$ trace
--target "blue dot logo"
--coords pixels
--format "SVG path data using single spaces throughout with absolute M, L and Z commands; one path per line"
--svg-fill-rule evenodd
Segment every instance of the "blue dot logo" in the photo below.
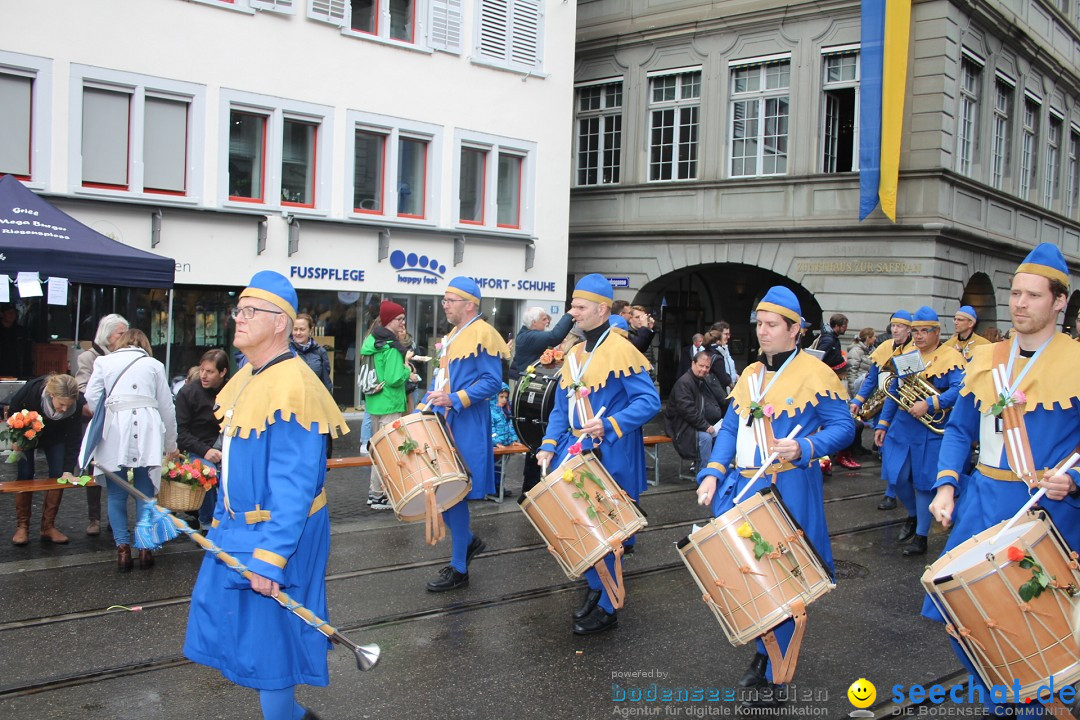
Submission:
M 396 250 L 390 254 L 390 264 L 394 269 L 399 270 L 404 267 L 406 258 L 404 252 Z
M 409 253 L 406 260 L 407 265 L 411 268 L 416 266 L 418 262 L 418 256 L 414 253 Z
M 422 269 L 427 267 L 428 263 L 428 258 L 425 254 L 419 258 L 419 265 Z
M 433 258 L 430 261 L 430 266 L 429 264 L 430 269 L 434 270 L 438 270 L 439 266 L 439 264 L 437 260 Z
M 445 274 L 446 270 L 446 269 L 445 265 L 440 265 L 439 268 L 438 272 L 441 274 Z

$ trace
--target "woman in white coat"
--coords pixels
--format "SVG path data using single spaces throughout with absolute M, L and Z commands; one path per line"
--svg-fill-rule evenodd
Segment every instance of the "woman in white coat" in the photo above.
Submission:
M 97 470 L 109 470 L 126 479 L 129 473 L 135 487 L 148 496 L 155 496 L 159 487 L 163 455 L 177 457 L 177 432 L 172 396 L 166 381 L 164 365 L 151 356 L 148 339 L 142 331 L 131 328 L 121 336 L 114 351 L 97 359 L 85 392 L 87 403 L 94 411 L 104 402 L 106 410 L 102 435 L 93 455 Z M 109 521 L 118 551 L 117 561 L 120 572 L 130 570 L 133 566 L 128 519 L 128 493 L 110 481 L 108 496 Z M 154 564 L 150 550 L 140 550 L 140 568 L 147 569 Z M 144 503 L 136 501 L 136 518 Z M 95 479 L 102 485 L 105 476 L 99 473 Z

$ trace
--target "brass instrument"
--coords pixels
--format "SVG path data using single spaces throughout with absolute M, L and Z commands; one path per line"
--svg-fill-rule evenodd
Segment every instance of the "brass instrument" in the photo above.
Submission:
M 888 389 L 888 385 L 885 386 L 885 392 L 887 396 L 895 401 L 903 410 L 908 411 L 919 401 L 923 401 L 932 396 L 936 396 L 941 393 L 924 377 L 918 372 L 900 379 L 895 394 Z M 921 417 L 915 418 L 934 433 L 940 435 L 944 434 L 944 429 L 934 426 L 943 424 L 947 417 L 948 409 L 933 410 L 932 405 L 930 410 Z
M 881 386 L 872 393 L 866 400 L 858 411 L 857 416 L 860 420 L 867 422 L 880 413 L 888 396 L 884 388 L 891 382 L 891 373 L 883 373 Z

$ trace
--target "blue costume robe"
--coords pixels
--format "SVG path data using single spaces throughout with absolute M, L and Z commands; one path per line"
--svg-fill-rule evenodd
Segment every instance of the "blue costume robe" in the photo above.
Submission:
M 776 440 L 786 437 L 797 424 L 803 426 L 796 438 L 801 450 L 799 459 L 776 475 L 776 484 L 786 506 L 832 574 L 834 567 L 824 508 L 823 481 L 818 458 L 844 450 L 851 444 L 856 428 L 849 411 L 846 389 L 829 366 L 799 350 L 774 385 L 768 387 L 776 373 L 770 371 L 765 374 L 762 388 L 769 388 L 759 405 L 773 407 L 772 429 Z M 716 440 L 709 464 L 698 474 L 698 483 L 710 476 L 718 478 L 712 505 L 713 515 L 717 517 L 734 507 L 733 499 L 770 454 L 754 444 L 752 428 L 746 425 L 751 415 L 749 378 L 760 372 L 763 363 L 755 362 L 744 371 L 731 394 L 732 401 Z M 773 629 L 781 652 L 786 652 L 794 627 L 794 621 L 789 619 Z M 743 495 L 743 499 L 768 486 L 773 476 L 767 472 Z M 758 653 L 766 654 L 764 643 L 758 639 Z M 771 681 L 773 668 L 770 660 L 766 675 Z
M 568 351 L 583 371 L 580 382 L 590 392 L 583 397 L 578 393 L 580 411 L 575 411 L 571 419 L 569 392 L 573 385 L 570 360 L 564 361 L 559 378 L 560 384 L 540 449 L 554 452 L 552 470 L 566 459 L 570 447 L 580 439 L 583 451 L 599 447 L 602 465 L 636 502 L 648 485 L 642 428 L 660 409 L 659 395 L 648 372 L 651 366 L 646 358 L 622 335 L 612 331 L 593 349 L 590 361 L 583 342 Z M 580 437 L 582 424 L 603 407 L 603 440 L 597 444 L 591 437 Z M 591 588 L 602 591 L 600 606 L 610 613 L 613 607 L 595 569 L 591 568 L 584 574 Z M 610 572 L 614 573 L 614 555 L 605 557 Z
M 997 397 L 991 374 L 994 353 L 998 343 L 974 347 L 957 402 L 947 424 L 939 455 L 939 469 L 935 486 L 952 485 L 957 493 L 953 514 L 954 527 L 945 546 L 946 552 L 975 535 L 1009 518 L 1025 504 L 1030 496 L 1028 486 L 1013 476 L 1006 456 L 1002 433 L 996 431 L 996 418 L 989 412 Z M 1023 415 L 1037 476 L 1041 479 L 1047 469 L 1056 467 L 1073 453 L 1080 437 L 1080 345 L 1064 334 L 1056 334 L 1017 389 L 1024 392 L 1027 400 Z M 1071 549 L 1080 548 L 1080 500 L 1068 496 L 1062 501 L 1049 500 L 1044 496 L 1038 504 L 1047 511 Z M 980 442 L 979 462 L 964 485 L 958 484 L 970 454 L 971 443 Z M 940 622 L 945 621 L 928 597 L 923 604 L 922 615 Z M 981 686 L 981 680 L 954 639 L 953 647 L 958 657 Z M 1030 360 L 1021 356 L 1016 359 L 1013 381 Z M 1080 470 L 1074 468 L 1068 472 L 1074 483 L 1080 484 Z
M 863 383 L 855 397 L 850 402 L 861 408 L 865 401 L 879 388 L 879 378 L 883 368 L 892 368 L 891 367 L 891 358 L 908 351 L 914 347 L 910 339 L 898 347 L 894 347 L 894 343 L 890 340 L 879 345 L 871 355 L 871 366 Z M 889 482 L 884 469 L 886 453 L 884 446 L 881 450 L 882 464 L 882 479 L 886 481 L 885 496 L 893 499 L 896 495 L 896 487 Z M 884 372 L 892 372 L 888 369 Z
M 325 572 L 330 546 L 329 518 L 323 486 L 326 472 L 324 433 L 348 432 L 345 421 L 327 390 L 302 359 L 291 357 L 253 375 L 249 363 L 219 392 L 217 414 L 224 424 L 223 475 L 209 538 L 253 572 L 277 582 L 287 594 L 323 619 L 327 618 Z M 326 654 L 329 646 L 328 638 L 268 597 L 251 591 L 250 582 L 208 553 L 204 558 L 193 590 L 184 653 L 193 661 L 219 669 L 226 678 L 237 684 L 262 690 L 280 690 L 299 684 L 326 686 L 329 682 Z

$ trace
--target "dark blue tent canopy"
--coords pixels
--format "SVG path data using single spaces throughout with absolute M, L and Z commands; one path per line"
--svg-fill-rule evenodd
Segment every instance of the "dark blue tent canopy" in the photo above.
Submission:
M 173 260 L 117 242 L 73 219 L 27 188 L 13 175 L 0 176 L 0 273 L 13 278 L 19 272 L 36 272 L 45 277 L 63 277 L 74 283 L 127 287 L 172 288 L 174 282 L 175 264 Z

